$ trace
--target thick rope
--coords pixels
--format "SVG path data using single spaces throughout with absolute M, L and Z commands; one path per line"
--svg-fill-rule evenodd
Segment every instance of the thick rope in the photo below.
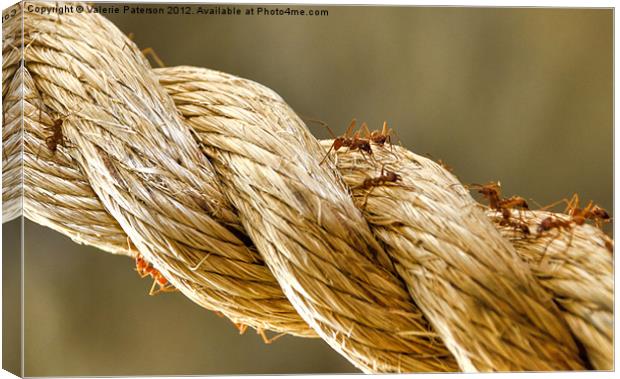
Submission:
M 593 367 L 599 370 L 612 370 L 614 353 L 613 346 L 613 257 L 611 253 L 613 249 L 613 241 L 599 229 L 587 224 L 575 227 L 567 231 L 545 233 L 536 238 L 529 238 L 507 226 L 501 226 L 501 216 L 494 212 L 489 214 L 503 236 L 513 243 L 519 254 L 530 267 L 541 284 L 549 293 L 553 294 L 554 300 L 559 306 L 576 339 L 583 344 Z M 514 214 L 525 222 L 533 234 L 544 219 L 551 217 L 569 221 L 570 217 L 539 211 Z
M 559 285 L 546 285 L 543 276 L 557 274 L 526 265 L 457 181 L 434 163 L 395 147 L 396 154 L 375 146 L 378 158 L 403 175 L 403 185 L 376 188 L 359 213 L 337 171 L 330 164 L 318 165 L 325 152 L 279 95 L 253 82 L 209 70 L 189 68 L 151 70 L 135 46 L 111 24 L 97 15 L 42 16 L 30 14 L 25 18 L 25 70 L 19 70 L 19 27 L 16 22 L 5 23 L 3 81 L 8 94 L 24 90 L 24 212 L 28 218 L 106 251 L 129 254 L 140 252 L 189 298 L 208 309 L 220 311 L 236 323 L 303 336 L 319 335 L 356 365 L 367 372 L 467 370 L 531 370 L 583 368 L 574 336 L 597 368 L 610 368 L 610 349 L 600 347 L 611 341 L 611 298 L 603 295 L 596 324 L 580 304 L 587 300 L 581 291 L 562 292 Z M 338 168 L 356 199 L 369 191 L 358 186 L 365 178 L 377 175 L 377 167 L 353 152 L 338 155 Z M 19 150 L 20 106 L 17 96 L 3 106 L 6 118 L 3 140 L 10 153 Z M 45 144 L 51 125 L 63 116 L 62 130 L 67 141 L 53 153 Z M 520 257 L 526 257 L 540 241 L 524 238 L 514 242 Z M 22 162 L 10 155 L 2 173 L 9 183 Z M 5 192 L 6 217 L 18 213 L 16 191 Z M 604 270 L 589 282 L 598 288 L 611 281 Z M 596 229 L 585 232 L 584 243 L 600 237 Z M 600 251 L 602 263 L 611 268 L 611 253 Z M 579 260 L 566 259 L 577 271 Z M 129 250 L 127 235 L 136 246 Z M 596 343 L 591 328 L 598 328 Z

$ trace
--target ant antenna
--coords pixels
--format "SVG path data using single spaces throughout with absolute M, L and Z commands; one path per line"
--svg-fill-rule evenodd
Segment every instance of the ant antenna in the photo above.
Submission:
M 319 124 L 321 126 L 327 129 L 333 139 L 336 139 L 337 138 L 327 123 L 323 121 L 318 119 L 310 118 L 302 116 L 301 118 L 305 121 L 311 123 Z

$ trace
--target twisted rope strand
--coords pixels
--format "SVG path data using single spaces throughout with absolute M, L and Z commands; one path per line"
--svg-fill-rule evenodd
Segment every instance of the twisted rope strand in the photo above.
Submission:
M 375 234 L 384 243 L 389 254 L 394 257 L 398 271 L 407 283 L 412 296 L 459 361 L 461 367 L 468 367 L 472 370 L 556 370 L 568 366 L 578 369 L 579 365 L 574 361 L 575 347 L 571 336 L 566 332 L 558 311 L 512 248 L 499 234 L 478 205 L 454 177 L 435 162 L 416 155 L 398 146 L 392 147 L 373 145 L 373 160 L 366 159 L 360 152 L 339 150 L 336 161 L 355 198 L 364 199 L 370 190 L 363 186 L 364 181 L 379 174 L 375 166 L 380 165 L 399 174 L 402 179 L 396 183 L 375 188 L 365 204 L 360 205 Z M 471 330 L 476 330 L 476 338 L 472 338 Z M 540 338 L 538 346 L 531 342 Z
M 217 181 L 211 172 L 210 164 L 199 150 L 188 128 L 182 124 L 169 98 L 158 89 L 151 73 L 143 77 L 139 72 L 148 72 L 148 67 L 137 49 L 123 45 L 128 40 L 112 25 L 101 17 L 70 15 L 58 19 L 33 15 L 25 20 L 27 48 L 24 55 L 35 85 L 43 94 L 43 101 L 52 114 L 61 115 L 80 110 L 61 124 L 70 148 L 64 150 L 72 156 L 71 165 L 78 167 L 91 192 L 77 196 L 96 196 L 99 213 L 104 210 L 114 215 L 116 231 L 121 228 L 145 257 L 188 297 L 206 308 L 220 311 L 236 322 L 262 328 L 302 335 L 314 334 L 292 308 L 254 248 L 246 246 L 247 237 L 239 236 L 241 227 L 227 200 L 216 186 Z M 99 39 L 80 41 L 93 28 L 103 29 Z M 28 201 L 25 207 L 27 212 L 41 210 Z M 183 146 L 184 152 L 173 151 L 168 146 Z M 35 156 L 40 145 L 26 152 Z M 226 259 L 227 265 L 218 264 L 221 259 Z M 76 49 L 63 48 L 77 44 Z M 68 54 L 73 58 L 63 60 Z
M 253 82 L 240 83 L 237 78 L 214 72 L 204 72 L 206 83 L 196 85 L 196 68 L 180 67 L 174 71 L 174 79 L 162 79 L 176 96 L 177 106 L 197 133 L 224 184 L 225 191 L 240 211 L 244 225 L 291 302 L 306 321 L 335 349 L 353 358 L 354 364 L 367 371 L 428 370 L 446 369 L 444 362 L 450 355 L 443 346 L 434 346 L 426 335 L 432 333 L 426 321 L 412 302 L 399 279 L 390 274 L 392 265 L 379 246 L 340 181 L 335 181 L 336 175 L 319 165 L 322 149 L 287 105 L 274 93 Z M 222 82 L 229 86 L 235 80 L 235 85 L 248 88 L 259 94 L 235 100 L 235 95 L 213 87 Z M 185 91 L 183 78 L 191 78 L 192 93 Z M 426 344 L 426 352 L 421 356 L 414 352 Z M 202 87 L 212 86 L 207 96 L 202 96 Z M 270 101 L 265 108 L 264 100 L 270 98 L 277 101 Z M 222 105 L 223 98 L 228 98 L 230 104 Z M 346 344 L 339 335 L 347 335 Z

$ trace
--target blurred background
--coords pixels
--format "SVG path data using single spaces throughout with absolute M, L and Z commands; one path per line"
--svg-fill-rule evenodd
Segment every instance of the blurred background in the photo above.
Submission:
M 342 134 L 353 116 L 377 129 L 385 119 L 395 129 L 406 148 L 445 161 L 465 184 L 500 180 L 506 195 L 517 194 L 545 205 L 578 192 L 583 200 L 592 199 L 608 210 L 612 210 L 613 122 L 612 52 L 613 10 L 596 9 L 365 7 L 301 6 L 297 9 L 328 9 L 329 16 L 300 17 L 288 16 L 116 15 L 108 17 L 142 48 L 153 47 L 167 66 L 188 65 L 208 67 L 257 81 L 277 91 L 300 115 L 326 121 L 337 134 Z M 241 337 L 231 323 L 203 309 L 176 293 L 148 297 L 151 281 L 137 277 L 131 260 L 77 245 L 62 235 L 27 221 L 25 232 L 25 375 L 74 375 L 233 374 L 358 372 L 321 340 L 285 337 L 268 346 L 251 330 Z M 18 220 L 4 226 L 4 237 L 18 234 Z M 317 137 L 326 138 L 330 135 L 320 126 L 308 125 Z

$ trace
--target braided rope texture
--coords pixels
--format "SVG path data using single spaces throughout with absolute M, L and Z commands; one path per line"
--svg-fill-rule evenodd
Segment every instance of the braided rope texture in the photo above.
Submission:
M 306 337 L 319 336 L 364 372 L 535 370 L 581 369 L 590 364 L 599 369 L 612 368 L 611 253 L 605 248 L 604 235 L 596 228 L 576 227 L 573 242 L 565 253 L 553 239 L 546 250 L 541 239 L 518 238 L 477 205 L 460 183 L 440 166 L 401 148 L 375 147 L 375 162 L 353 151 L 331 154 L 335 163 L 319 164 L 332 141 L 316 142 L 297 115 L 276 93 L 254 82 L 211 70 L 183 67 L 152 70 L 135 45 L 106 19 L 94 14 L 39 15 L 27 14 L 24 20 L 22 67 L 20 19 L 3 23 L 4 142 L 3 193 L 5 221 L 19 214 L 21 209 L 19 187 L 22 168 L 24 175 L 24 216 L 107 252 L 133 255 L 138 251 L 187 297 L 205 308 L 223 313 L 235 323 Z M 367 191 L 362 184 L 366 178 L 377 176 L 377 161 L 400 173 L 404 182 Z M 64 139 L 53 152 L 48 146 L 50 131 L 59 120 Z M 540 256 L 553 257 L 554 265 L 539 264 Z M 598 258 L 590 264 L 584 256 L 593 251 Z M 23 142 L 23 160 L 18 154 Z
M 513 228 L 499 225 L 502 217 L 495 212 L 489 212 L 490 217 L 497 225 L 501 234 L 514 245 L 522 259 L 529 264 L 534 274 L 545 289 L 553 295 L 574 335 L 584 346 L 593 367 L 600 370 L 613 370 L 613 255 L 609 252 L 613 250 L 613 241 L 598 229 L 586 224 L 576 227 L 569 231 L 544 234 L 534 240 L 522 238 Z M 569 221 L 568 217 L 547 212 L 535 211 L 514 215 L 525 222 L 531 231 L 535 231 L 542 221 L 549 217 Z

